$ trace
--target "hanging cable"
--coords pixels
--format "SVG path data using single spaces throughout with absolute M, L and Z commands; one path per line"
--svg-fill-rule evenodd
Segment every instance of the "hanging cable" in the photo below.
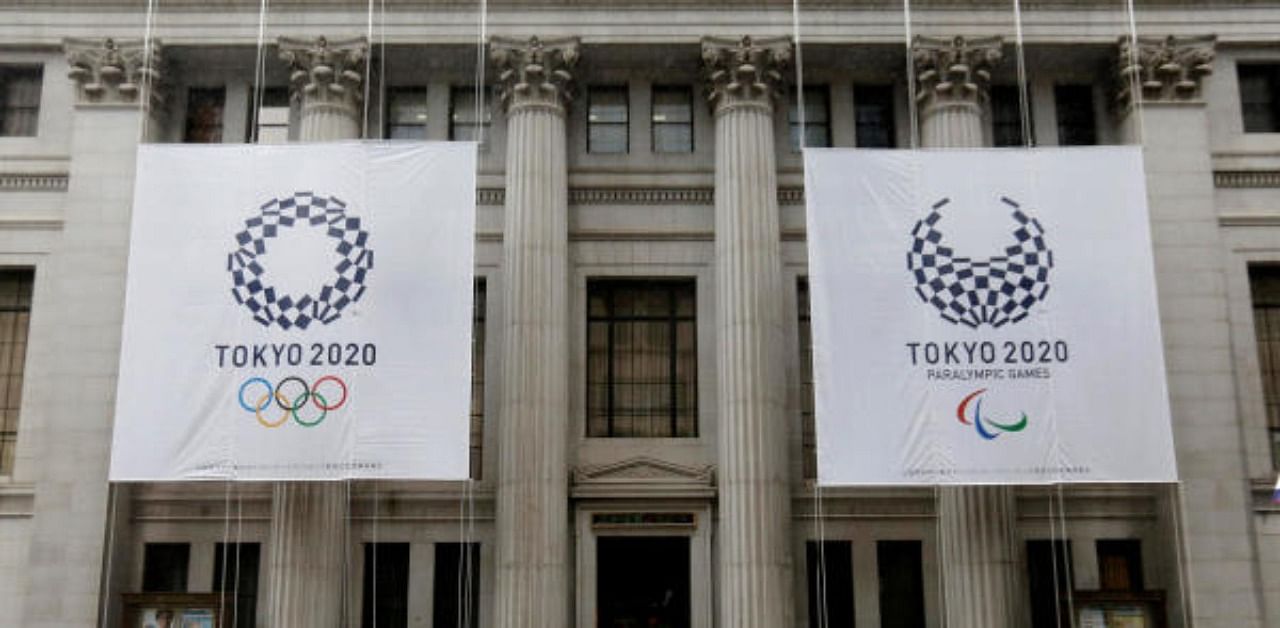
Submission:
M 374 0 L 368 0 L 367 4 L 366 35 L 366 51 L 364 85 L 364 95 L 362 125 L 362 136 L 369 137 L 369 124 L 371 100 L 371 90 L 373 55 L 372 56 L 373 40 L 374 8 Z
M 909 116 L 910 126 L 910 145 L 913 150 L 919 148 L 920 140 L 920 132 L 918 116 L 917 88 L 914 63 L 913 44 L 914 39 L 911 18 L 911 9 L 910 0 L 903 0 L 904 42 L 906 65 Z
M 153 66 L 154 56 L 152 47 L 155 6 L 156 0 L 147 0 L 144 24 L 142 55 L 141 84 L 139 94 L 139 104 L 140 110 L 138 130 L 138 144 L 142 144 L 147 138 L 148 124 L 152 94 L 154 87 L 153 75 L 156 70 Z
M 1023 140 L 1026 147 L 1030 148 L 1035 145 L 1030 113 L 1029 90 L 1026 68 L 1022 14 L 1020 0 L 1013 0 L 1013 6 L 1015 21 L 1015 54 L 1016 69 L 1019 92 L 1020 121 Z
M 117 486 L 109 481 L 107 485 L 108 491 L 109 513 L 107 536 L 106 561 L 103 583 L 103 589 L 100 611 L 100 628 L 106 628 L 108 624 L 111 584 L 113 577 L 113 571 L 116 521 L 118 504 Z
M 253 104 L 250 119 L 250 128 L 248 136 L 251 143 L 257 143 L 259 139 L 259 132 L 260 122 L 259 118 L 263 97 L 265 74 L 264 43 L 265 39 L 265 28 L 268 12 L 268 6 L 269 0 L 260 0 L 259 13 L 259 20 L 256 45 L 254 76 L 252 99 Z

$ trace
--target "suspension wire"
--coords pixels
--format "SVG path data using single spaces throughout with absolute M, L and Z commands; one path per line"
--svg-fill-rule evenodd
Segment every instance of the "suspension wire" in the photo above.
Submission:
M 1139 72 L 1132 70 L 1129 74 L 1130 87 L 1130 99 L 1137 121 L 1137 144 L 1144 145 L 1146 134 L 1144 112 L 1142 106 L 1143 94 Z M 1138 68 L 1138 38 L 1136 22 L 1136 10 L 1134 0 L 1125 0 L 1129 41 L 1128 51 L 1129 55 L 1129 67 L 1134 69 Z
M 379 60 L 379 83 L 380 105 L 378 112 L 378 123 L 379 137 L 387 127 L 385 118 L 387 109 L 386 102 L 387 89 L 386 80 L 387 55 L 386 48 L 386 15 L 385 0 L 379 0 L 379 45 L 380 51 Z
M 377 479 L 373 479 L 371 484 L 373 496 L 372 513 L 372 550 L 371 548 L 373 578 L 371 579 L 372 597 L 372 626 L 378 626 L 377 616 L 378 612 L 378 585 L 380 580 L 378 566 L 378 556 L 380 552 L 380 547 L 378 539 L 379 509 L 379 488 Z M 364 604 L 370 604 L 367 600 Z
M 473 139 L 479 144 L 484 144 L 487 125 L 484 115 L 486 111 L 485 105 L 487 60 L 486 60 L 488 0 L 479 0 L 478 30 L 477 35 L 476 52 L 474 108 L 474 122 L 477 128 Z
M 1061 582 L 1059 576 L 1057 553 L 1057 538 L 1054 514 L 1055 506 L 1053 486 L 1046 486 L 1047 491 L 1049 510 L 1050 540 L 1049 544 L 1052 557 L 1052 567 L 1054 591 L 1055 624 L 1057 628 L 1062 628 L 1062 615 L 1061 600 L 1058 593 L 1061 589 Z
M 1019 91 L 1019 98 L 1022 136 L 1026 147 L 1031 149 L 1035 144 L 1031 121 L 1029 95 L 1030 86 L 1028 81 L 1026 69 L 1023 24 L 1020 0 L 1013 0 L 1013 6 L 1015 22 L 1015 36 L 1016 68 Z
M 222 560 L 218 576 L 220 580 L 218 589 L 219 595 L 218 617 L 222 618 L 224 614 L 227 585 L 227 573 L 228 565 L 227 554 L 230 543 L 230 503 L 232 480 L 228 479 L 223 482 L 225 486 L 223 510 L 224 525 L 221 556 Z
M 920 140 L 920 127 L 918 117 L 917 89 L 914 62 L 913 47 L 913 35 L 910 0 L 903 0 L 904 44 L 905 51 L 909 115 L 910 123 L 910 145 L 913 150 L 919 148 Z
M 369 133 L 369 127 L 372 71 L 373 55 L 372 56 L 373 42 L 374 8 L 374 0 L 368 0 L 367 5 L 366 30 L 366 51 L 364 85 L 364 96 L 362 126 L 362 135 L 367 137 Z
M 1191 565 L 1184 560 L 1184 553 L 1190 552 L 1186 539 L 1182 531 L 1181 520 L 1185 513 L 1185 504 L 1183 492 L 1184 486 L 1180 480 L 1169 485 L 1171 517 L 1174 523 L 1175 551 L 1176 562 L 1179 574 L 1179 586 L 1184 625 L 1191 625 L 1192 621 L 1190 613 L 1190 590 L 1188 582 L 1192 577 Z
M 152 76 L 155 70 L 152 63 L 154 55 L 152 49 L 155 7 L 156 0 L 147 0 L 144 21 L 144 27 L 142 53 L 142 79 L 139 94 L 140 113 L 139 118 L 137 143 L 141 144 L 147 139 L 148 121 L 150 117 L 150 110 L 152 93 L 154 89 L 154 82 Z
M 265 60 L 264 56 L 265 30 L 268 13 L 269 0 L 260 0 L 259 13 L 259 19 L 256 46 L 254 76 L 252 96 L 253 105 L 250 117 L 250 127 L 248 136 L 251 143 L 257 143 L 259 139 L 259 130 L 260 122 L 259 117 L 263 99 L 265 75 Z
M 243 548 L 243 496 L 241 488 L 238 484 L 236 490 L 237 507 L 236 522 L 236 545 L 234 575 L 234 580 L 232 612 L 232 628 L 238 628 L 238 602 L 240 594 L 241 555 Z M 224 578 L 223 592 L 226 587 Z

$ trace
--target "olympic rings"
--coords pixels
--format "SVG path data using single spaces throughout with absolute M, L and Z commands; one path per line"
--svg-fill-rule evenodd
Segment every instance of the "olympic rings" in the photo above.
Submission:
M 302 427 L 315 427 L 326 419 L 329 412 L 341 408 L 348 400 L 348 387 L 342 379 L 334 375 L 324 375 L 309 385 L 299 376 L 287 376 L 274 386 L 267 380 L 261 377 L 252 377 L 247 379 L 240 385 L 238 393 L 238 402 L 241 408 L 254 414 L 259 424 L 268 428 L 277 428 L 284 424 L 290 416 Z M 332 404 L 320 391 L 321 387 L 327 383 L 335 384 L 340 393 Z M 262 387 L 264 391 L 251 406 L 247 401 L 246 390 L 255 385 Z M 283 412 L 278 420 L 270 421 L 261 413 L 273 404 Z M 303 418 L 301 411 L 309 402 L 319 411 L 319 415 L 312 419 Z M 295 390 L 300 386 L 300 393 L 286 392 L 286 385 Z

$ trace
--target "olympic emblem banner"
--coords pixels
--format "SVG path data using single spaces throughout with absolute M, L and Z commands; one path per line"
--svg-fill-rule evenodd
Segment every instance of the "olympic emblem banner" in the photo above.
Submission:
M 344 143 L 277 146 L 237 145 L 210 146 L 146 145 L 139 148 L 110 477 L 115 482 L 207 479 L 258 480 L 330 480 L 350 478 L 461 479 L 468 476 L 476 148 L 472 143 Z
M 819 481 L 827 485 L 1119 482 L 1176 482 L 1176 473 L 1141 153 L 1132 146 L 1025 150 L 805 150 L 805 163 Z

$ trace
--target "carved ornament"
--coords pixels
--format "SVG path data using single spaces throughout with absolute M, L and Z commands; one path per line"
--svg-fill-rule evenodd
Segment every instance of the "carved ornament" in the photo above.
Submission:
M 495 37 L 490 40 L 490 59 L 497 69 L 501 104 L 508 112 L 514 107 L 526 105 L 544 105 L 563 109 L 573 98 L 573 78 L 572 71 L 580 58 L 580 46 L 578 38 L 541 39 L 535 36 L 527 40 Z
M 1197 37 L 1178 37 L 1170 36 L 1165 38 L 1139 37 L 1136 43 L 1127 35 L 1119 40 L 1117 100 L 1122 107 L 1133 106 L 1135 88 L 1140 90 L 1140 101 L 1182 101 L 1198 99 L 1201 93 L 1202 79 L 1212 73 L 1212 66 L 1215 56 L 1214 46 L 1216 38 L 1212 35 Z
M 123 104 L 137 103 L 144 89 L 149 93 L 149 106 L 156 108 L 163 104 L 161 85 L 161 44 L 153 39 L 148 48 L 142 40 L 116 40 L 112 38 L 66 38 L 63 43 L 69 67 L 68 77 L 76 83 L 80 103 Z
M 741 104 L 756 104 L 771 105 L 773 99 L 781 97 L 785 89 L 784 71 L 789 67 L 793 54 L 792 43 L 785 37 L 755 39 L 745 36 L 739 39 L 707 37 L 702 40 L 702 61 L 708 102 L 716 112 L 730 106 Z
M 1003 58 L 1003 40 L 999 37 L 969 39 L 962 36 L 946 39 L 917 36 L 912 44 L 912 57 L 916 75 L 917 89 L 916 100 L 926 106 L 954 103 L 981 104 L 987 98 L 991 77 L 991 71 Z

